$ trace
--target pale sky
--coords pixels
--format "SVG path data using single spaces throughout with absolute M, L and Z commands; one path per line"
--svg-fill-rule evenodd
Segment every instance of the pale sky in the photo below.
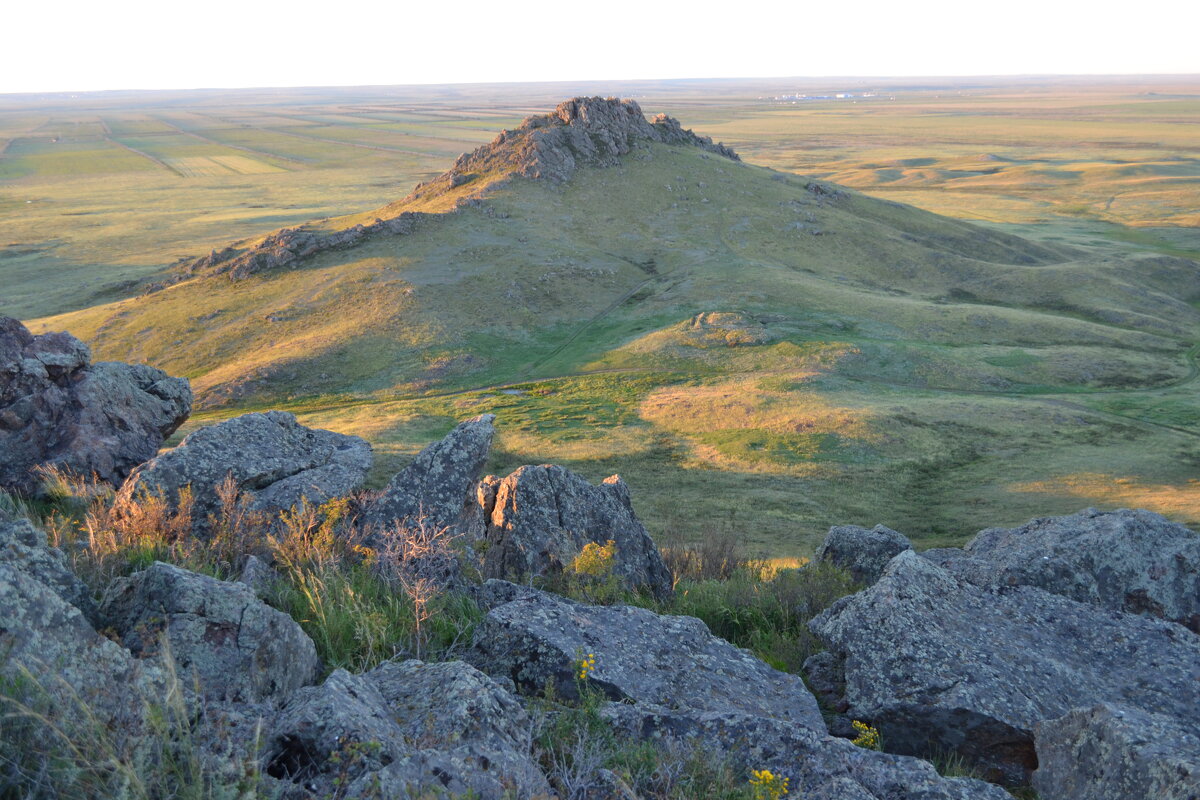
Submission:
M 1200 0 L 1141 0 L 1134 2 L 1055 0 L 931 0 L 780 2 L 733 0 L 720 3 L 643 0 L 440 2 L 221 0 L 182 3 L 177 0 L 13 0 L 0 13 L 0 92 L 353 85 L 512 81 L 604 80 L 724 77 L 1200 73 Z

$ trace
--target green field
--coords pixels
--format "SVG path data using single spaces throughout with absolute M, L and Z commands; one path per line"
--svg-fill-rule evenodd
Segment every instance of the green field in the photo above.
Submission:
M 1196 393 L 1200 268 L 1181 259 L 1200 257 L 1200 80 L 931 85 L 669 82 L 583 89 L 637 97 L 649 115 L 661 111 L 738 149 L 747 167 L 662 147 L 610 169 L 584 171 L 566 188 L 524 183 L 492 193 L 489 212 L 458 212 L 400 241 L 377 241 L 235 284 L 199 279 L 138 299 L 138 286 L 182 258 L 310 219 L 329 227 L 367 220 L 470 149 L 579 89 L 551 86 L 424 88 L 31 100 L 0 99 L 0 309 L 42 329 L 68 329 L 92 343 L 99 356 L 151 363 L 191 379 L 203 404 L 188 428 L 249 409 L 288 408 L 310 423 L 365 436 L 377 447 L 377 484 L 456 420 L 489 410 L 501 416 L 493 471 L 553 460 L 595 479 L 620 471 L 653 533 L 676 527 L 692 538 L 729 528 L 760 554 L 808 555 L 830 524 L 884 522 L 928 545 L 959 541 L 980 528 L 1093 505 L 1145 507 L 1200 524 L 1200 403 Z M 788 173 L 816 176 L 858 190 L 828 199 Z M 984 224 L 985 234 L 872 197 Z M 856 98 L 793 101 L 791 97 L 853 91 Z

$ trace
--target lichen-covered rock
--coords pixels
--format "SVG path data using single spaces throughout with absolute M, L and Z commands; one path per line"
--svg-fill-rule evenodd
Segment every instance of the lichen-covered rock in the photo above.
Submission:
M 509 679 L 523 691 L 540 692 L 550 682 L 563 697 L 576 696 L 580 655 L 594 655 L 594 668 L 586 679 L 610 698 L 699 711 L 738 712 L 773 718 L 825 732 L 818 705 L 799 677 L 773 669 L 746 652 L 712 635 L 701 620 L 683 616 L 661 616 L 644 609 L 625 606 L 588 606 L 543 592 L 531 592 L 492 609 L 478 626 L 467 659 L 487 673 Z
M 207 530 L 209 516 L 218 512 L 220 504 L 216 488 L 230 475 L 253 509 L 274 514 L 295 507 L 304 499 L 315 505 L 332 498 L 343 496 L 361 486 L 372 461 L 371 446 L 362 438 L 301 426 L 292 414 L 279 411 L 245 414 L 193 432 L 178 445 L 133 471 L 119 492 L 121 502 L 157 495 L 177 504 L 181 488 L 190 485 L 194 504 L 192 514 L 194 530 L 199 534 Z
M 531 754 L 533 723 L 518 700 L 485 674 L 464 662 L 424 663 L 418 660 L 387 662 L 366 674 L 388 704 L 389 713 L 409 742 L 417 743 L 423 750 L 437 750 L 441 756 L 471 767 L 463 774 L 463 780 L 482 796 L 502 796 L 506 787 L 519 788 L 524 795 L 550 796 L 550 788 Z
M 627 485 L 616 475 L 596 486 L 561 466 L 523 466 L 497 484 L 492 509 L 484 509 L 488 522 L 482 573 L 487 577 L 521 581 L 533 576 L 556 574 L 568 566 L 590 541 L 604 546 L 611 539 L 616 547 L 613 572 L 629 588 L 646 588 L 661 597 L 669 595 L 673 579 L 652 539 L 633 511 Z
M 1125 509 L 1109 512 L 1088 509 L 1075 515 L 1036 519 L 1016 529 L 991 528 L 980 532 L 958 555 L 945 550 L 931 551 L 927 556 L 965 578 L 981 584 L 1034 586 L 1079 601 L 1122 611 L 1164 618 L 1200 632 L 1200 534 L 1150 511 Z
M 389 482 L 381 497 L 367 508 L 364 515 L 365 521 L 384 527 L 423 516 L 428 524 L 436 527 L 459 526 L 466 514 L 490 451 L 494 433 L 494 414 L 485 414 L 459 424 L 441 440 L 428 446 Z
M 287 693 L 314 682 L 321 667 L 312 641 L 291 617 L 262 603 L 248 586 L 198 574 L 158 561 L 150 568 L 113 582 L 104 595 L 99 614 L 105 624 L 113 628 L 134 655 L 145 657 L 159 652 L 164 638 L 179 672 L 189 686 L 195 679 L 204 697 L 250 703 Z
M 1023 784 L 1036 764 L 1032 732 L 1037 723 L 1098 702 L 1114 702 L 1183 720 L 1200 719 L 1200 639 L 1179 625 L 1083 604 L 1029 586 L 983 588 L 962 580 L 909 550 L 895 557 L 872 587 L 840 600 L 809 623 L 812 630 L 843 663 L 847 715 L 877 725 L 890 751 L 920 755 L 935 749 L 958 752 L 997 779 Z
M 1010 795 L 999 787 L 968 778 L 942 778 L 928 761 L 869 750 L 809 728 L 774 718 L 727 711 L 695 711 L 687 707 L 672 709 L 643 704 L 610 703 L 601 710 L 601 715 L 620 731 L 639 739 L 701 745 L 730 760 L 743 769 L 766 769 L 789 780 L 789 795 L 810 800 L 1009 800 Z
M 848 571 L 856 582 L 865 585 L 873 584 L 890 560 L 899 553 L 913 548 L 907 537 L 880 524 L 870 530 L 857 526 L 832 526 L 815 556 L 816 561 L 828 561 Z
M 0 677 L 6 685 L 5 694 L 44 714 L 61 734 L 89 744 L 104 736 L 113 747 L 139 750 L 138 737 L 146 732 L 148 704 L 162 700 L 166 679 L 156 664 L 135 659 L 122 647 L 97 633 L 76 606 L 66 601 L 58 591 L 8 562 L 0 561 L 0 664 Z M 19 715 L 5 721 L 4 725 L 17 724 Z
M 34 495 L 42 488 L 38 467 L 52 467 L 119 486 L 133 468 L 154 456 L 164 440 L 184 422 L 191 410 L 192 394 L 187 381 L 147 366 L 108 362 L 92 364 L 89 348 L 73 336 L 59 332 L 34 336 L 18 320 L 0 315 L 0 487 Z
M 1200 732 L 1194 724 L 1185 726 L 1170 718 L 1133 709 L 1102 703 L 1089 708 L 1076 709 L 1059 718 L 1038 723 L 1035 730 L 1039 766 L 1033 777 L 1033 785 L 1043 798 L 1085 798 L 1089 800 L 1195 800 L 1200 797 Z
M 45 533 L 36 527 L 27 519 L 11 519 L 0 510 L 0 562 L 27 574 L 54 591 L 64 600 L 79 609 L 88 621 L 94 623 L 96 611 L 90 590 L 68 567 L 65 556 L 59 549 L 49 546 Z
M 484 800 L 548 795 L 548 784 L 533 763 L 515 725 L 528 722 L 518 703 L 485 677 L 463 665 L 425 665 L 418 661 L 385 665 L 363 676 L 335 670 L 322 686 L 297 690 L 271 725 L 264 757 L 268 775 L 304 787 L 319 797 L 348 788 L 347 797 L 410 798 L 432 791 L 454 796 L 474 796 Z M 443 703 L 448 715 L 442 719 Z

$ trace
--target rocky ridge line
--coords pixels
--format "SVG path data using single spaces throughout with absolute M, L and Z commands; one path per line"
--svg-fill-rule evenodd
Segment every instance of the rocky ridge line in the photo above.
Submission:
M 737 162 L 741 158 L 730 148 L 682 127 L 677 120 L 661 113 L 648 122 L 636 101 L 596 97 L 577 97 L 560 103 L 553 113 L 526 118 L 517 129 L 502 131 L 492 142 L 459 157 L 451 169 L 431 181 L 420 184 L 401 203 L 440 196 L 488 174 L 558 182 L 568 181 L 579 166 L 610 167 L 640 144 L 648 142 L 697 147 Z M 402 212 L 398 216 L 326 234 L 300 228 L 284 228 L 247 249 L 227 247 L 181 266 L 170 279 L 146 287 L 148 294 L 192 277 L 223 275 L 235 281 L 272 269 L 291 266 L 322 251 L 351 248 L 372 235 L 406 235 L 414 231 L 422 219 L 437 215 L 420 212 Z M 455 209 L 480 204 L 478 194 L 458 199 Z

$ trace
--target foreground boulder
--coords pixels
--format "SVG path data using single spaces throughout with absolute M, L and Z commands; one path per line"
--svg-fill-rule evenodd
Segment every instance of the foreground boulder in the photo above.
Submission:
M 95 607 L 90 590 L 68 567 L 65 556 L 59 549 L 49 546 L 46 534 L 24 518 L 13 518 L 0 507 L 0 562 L 28 575 L 56 593 L 66 602 L 78 608 L 89 622 L 95 622 Z
M 92 364 L 89 347 L 74 337 L 62 332 L 34 336 L 18 320 L 0 315 L 0 487 L 31 495 L 40 491 L 39 467 L 52 467 L 119 486 L 133 468 L 153 457 L 166 438 L 189 417 L 193 397 L 187 381 L 147 366 L 108 362 Z
M 140 749 L 139 737 L 148 729 L 148 704 L 162 700 L 168 682 L 156 664 L 135 659 L 122 647 L 97 633 L 76 606 L 66 601 L 58 590 L 11 564 L 0 560 L 0 682 L 5 685 L 0 700 L 4 736 L 20 736 L 19 729 L 26 726 L 32 738 L 27 747 L 52 751 L 62 746 L 55 736 L 64 736 L 87 753 L 93 745 L 97 751 L 131 752 Z M 31 718 L 9 706 L 5 699 L 13 699 L 45 716 L 41 719 Z M 41 725 L 51 726 L 54 730 L 38 731 Z
M 881 524 L 870 530 L 857 526 L 833 526 L 815 555 L 815 561 L 827 561 L 848 571 L 856 582 L 865 585 L 874 583 L 890 560 L 901 552 L 912 549 L 911 544 L 905 536 Z
M 481 509 L 487 526 L 483 536 L 486 542 L 482 571 L 485 577 L 521 581 L 530 577 L 556 574 L 568 566 L 588 543 L 605 544 L 612 540 L 616 547 L 613 572 L 629 588 L 647 588 L 660 598 L 671 594 L 672 577 L 652 539 L 633 511 L 627 485 L 616 475 L 596 486 L 561 466 L 523 466 L 493 486 L 480 485 L 479 502 L 492 504 Z
M 298 506 L 303 499 L 314 505 L 349 493 L 361 485 L 372 462 L 371 446 L 362 438 L 301 426 L 292 414 L 279 411 L 243 415 L 193 432 L 178 445 L 135 470 L 121 489 L 117 502 L 160 496 L 172 503 L 178 503 L 180 490 L 190 486 L 193 499 L 192 519 L 195 532 L 207 531 L 208 517 L 219 512 L 218 486 L 230 476 L 249 502 L 252 509 L 273 514 Z
M 894 557 L 875 586 L 839 601 L 809 623 L 841 663 L 847 715 L 877 726 L 889 751 L 921 755 L 940 750 L 957 752 L 1001 781 L 1025 783 L 1036 764 L 1033 731 L 1038 722 L 1062 716 L 1073 708 L 1111 701 L 1190 723 L 1200 717 L 1200 638 L 1178 625 L 1078 603 L 1031 587 L 986 588 L 969 583 L 910 551 Z
M 485 676 L 461 662 L 431 665 L 410 661 L 386 664 L 362 676 L 336 669 L 322 686 L 301 689 L 291 697 L 270 728 L 265 755 L 267 773 L 323 797 L 348 788 L 347 797 L 409 798 L 439 792 L 449 796 L 472 796 L 487 800 L 550 795 L 547 782 L 528 754 L 531 723 L 518 701 Z
M 1112 609 L 1169 619 L 1200 633 L 1200 535 L 1151 511 L 1126 509 L 1110 512 L 1088 509 L 1075 515 L 1038 519 L 1016 529 L 993 528 L 982 531 L 960 551 L 950 549 L 927 551 L 926 557 L 979 584 L 1033 586 L 1079 601 Z
M 706 747 L 744 769 L 767 769 L 789 780 L 789 796 L 813 800 L 1011 800 L 1011 796 L 999 787 L 973 779 L 941 777 L 930 762 L 906 756 L 893 755 L 865 749 L 844 740 L 780 719 L 735 712 L 698 712 L 686 707 L 673 709 L 637 704 L 609 703 L 600 712 L 616 729 L 638 739 Z
M 185 683 L 197 682 L 203 697 L 240 702 L 255 702 L 290 692 L 315 681 L 321 668 L 313 642 L 291 617 L 260 602 L 252 589 L 242 583 L 222 581 L 157 561 L 150 569 L 114 581 L 106 592 L 99 612 L 105 624 L 111 627 L 134 655 L 145 657 L 158 653 L 165 642 Z
M 1195 800 L 1200 797 L 1200 735 L 1194 726 L 1185 726 L 1167 717 L 1103 703 L 1089 708 L 1075 710 L 1057 719 L 1039 723 L 1036 728 L 1037 751 L 1039 766 L 1033 777 L 1033 785 L 1043 798 L 1086 798 L 1090 800 L 1133 800 L 1140 798 L 1159 800 Z
M 384 527 L 424 517 L 427 524 L 435 527 L 460 526 L 488 458 L 494 434 L 494 414 L 485 414 L 460 424 L 440 441 L 430 445 L 392 479 L 378 500 L 371 504 L 364 515 L 366 521 Z
M 628 606 L 587 606 L 544 592 L 526 588 L 513 592 L 514 600 L 494 607 L 477 627 L 468 659 L 489 674 L 511 681 L 524 692 L 539 693 L 550 683 L 561 697 L 575 697 L 581 656 L 594 656 L 594 668 L 587 680 L 612 699 L 672 708 L 686 707 L 693 711 L 739 712 L 768 717 L 821 732 L 825 730 L 817 704 L 799 677 L 775 670 L 744 651 L 711 634 L 702 621 L 691 617 L 657 615 L 647 610 Z

